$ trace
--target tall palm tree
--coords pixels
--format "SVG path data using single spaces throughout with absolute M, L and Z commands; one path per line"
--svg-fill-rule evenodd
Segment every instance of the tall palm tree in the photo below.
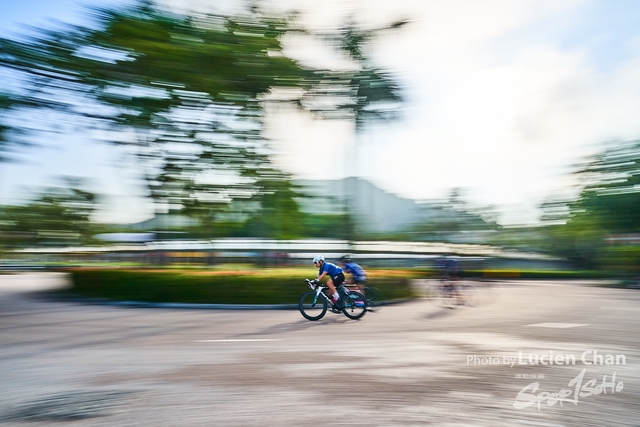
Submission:
M 334 31 L 317 34 L 352 62 L 353 68 L 348 70 L 328 71 L 323 74 L 315 88 L 309 92 L 309 97 L 324 100 L 316 106 L 307 106 L 310 110 L 315 111 L 327 118 L 353 121 L 355 130 L 355 162 L 358 158 L 358 147 L 365 129 L 371 123 L 395 119 L 398 117 L 398 105 L 403 101 L 399 85 L 390 72 L 374 64 L 367 50 L 374 39 L 389 31 L 398 29 L 406 25 L 408 21 L 398 21 L 386 26 L 369 29 L 360 26 L 350 17 L 342 27 Z M 349 215 L 353 215 L 354 207 L 345 181 L 346 210 Z M 353 241 L 356 234 L 355 223 L 351 220 L 348 241 Z M 358 174 L 358 168 L 356 163 L 354 173 Z M 334 102 L 327 103 L 328 98 Z

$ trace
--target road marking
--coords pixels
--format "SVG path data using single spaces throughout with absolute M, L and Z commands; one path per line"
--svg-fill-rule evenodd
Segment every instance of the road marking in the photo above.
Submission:
M 537 324 L 533 324 L 527 325 L 525 326 L 532 327 L 557 328 L 572 328 L 577 327 L 588 326 L 588 324 L 584 324 L 562 323 L 539 323 Z
M 640 307 L 624 307 L 602 306 L 601 309 L 610 310 L 614 310 L 633 311 L 640 311 Z
M 277 341 L 281 341 L 281 339 L 217 339 L 215 340 L 196 340 L 195 342 L 203 343 L 220 342 L 264 342 Z
M 518 420 L 518 422 L 523 424 L 536 426 L 551 427 L 566 427 L 566 426 L 558 424 L 554 424 L 541 422 L 522 420 Z

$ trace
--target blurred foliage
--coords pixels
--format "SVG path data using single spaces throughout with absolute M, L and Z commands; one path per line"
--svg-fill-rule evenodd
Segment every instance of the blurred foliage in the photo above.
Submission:
M 34 36 L 0 40 L 0 66 L 19 77 L 19 110 L 43 118 L 35 132 L 84 132 L 99 130 L 112 143 L 125 146 L 135 159 L 135 167 L 145 178 L 158 212 L 177 212 L 196 218 L 203 228 L 219 229 L 221 225 L 241 222 L 259 236 L 290 238 L 303 235 L 303 218 L 294 199 L 297 195 L 287 175 L 272 166 L 268 144 L 261 136 L 265 102 L 287 102 L 326 117 L 354 120 L 358 130 L 368 121 L 391 117 L 400 100 L 398 87 L 385 71 L 373 65 L 364 49 L 380 32 L 402 26 L 399 22 L 383 29 L 362 30 L 351 22 L 336 32 L 312 35 L 322 38 L 347 55 L 357 66 L 350 70 L 306 69 L 284 54 L 280 39 L 290 31 L 303 32 L 284 19 L 265 15 L 256 6 L 243 16 L 202 15 L 182 16 L 165 11 L 149 1 L 142 0 L 133 6 L 122 9 L 93 8 L 96 26 L 69 26 L 59 30 L 39 29 Z M 0 128 L 0 148 L 6 147 L 6 128 Z M 0 97 L 0 112 L 12 107 Z M 49 124 L 44 124 L 48 113 L 55 114 Z M 279 88 L 296 90 L 279 91 L 276 98 L 270 96 Z M 233 225 L 229 232 L 239 232 Z
M 316 238 L 344 239 L 347 232 L 347 227 L 349 223 L 348 215 L 320 215 L 296 212 L 294 217 L 289 221 L 290 210 L 283 206 L 278 205 L 273 211 L 269 211 L 265 214 L 262 210 L 256 212 L 243 221 L 217 221 L 209 226 L 198 225 L 184 230 L 185 234 L 181 237 L 204 238 L 251 237 L 259 237 L 281 239 Z
M 330 32 L 321 32 L 315 35 L 322 39 L 348 58 L 354 69 L 324 72 L 320 80 L 314 84 L 303 101 L 308 109 L 329 118 L 353 120 L 357 132 L 364 129 L 367 123 L 396 118 L 399 106 L 402 100 L 400 87 L 391 73 L 375 65 L 368 50 L 373 40 L 386 32 L 400 28 L 405 25 L 407 21 L 399 21 L 387 26 L 373 29 L 360 26 L 352 19 L 348 19 L 344 26 Z
M 11 125 L 9 118 L 11 114 L 17 107 L 18 101 L 15 96 L 6 92 L 4 93 L 0 92 L 0 164 L 4 162 L 13 160 L 12 153 L 19 145 L 26 145 L 26 141 L 19 139 L 20 131 L 21 130 Z
M 640 232 L 640 217 L 637 213 L 640 208 L 640 139 L 627 141 L 613 141 L 606 144 L 601 152 L 589 158 L 579 165 L 575 174 L 583 188 L 578 198 L 570 201 L 551 201 L 543 204 L 546 242 L 546 249 L 550 252 L 567 258 L 588 268 L 605 267 L 634 271 L 637 267 L 636 248 L 625 246 L 638 244 L 632 237 Z
M 489 206 L 474 206 L 465 200 L 463 190 L 459 188 L 454 188 L 451 193 L 448 200 L 440 202 L 432 202 L 425 206 L 425 221 L 411 228 L 405 233 L 399 233 L 397 238 L 404 240 L 440 241 L 459 243 L 486 243 L 497 238 L 497 233 L 501 228 L 497 221 L 497 213 L 495 207 Z
M 261 208 L 258 214 L 252 216 L 246 225 L 249 231 L 251 236 L 260 237 L 269 237 L 279 239 L 294 239 L 303 235 L 304 231 L 303 226 L 304 215 L 301 211 L 296 199 L 300 194 L 289 181 L 279 180 L 281 181 L 265 181 L 262 191 L 258 192 L 257 200 L 260 202 Z
M 91 236 L 98 230 L 89 218 L 96 208 L 96 196 L 92 193 L 79 188 L 80 181 L 72 179 L 67 179 L 68 186 L 49 188 L 34 200 L 23 205 L 0 206 L 0 247 L 9 248 L 38 245 L 74 245 L 91 242 Z
M 399 21 L 380 28 L 367 28 L 357 23 L 350 17 L 342 27 L 330 32 L 321 32 L 314 35 L 330 45 L 350 62 L 352 67 L 346 70 L 330 71 L 320 74 L 321 79 L 308 90 L 301 104 L 307 109 L 325 118 L 352 121 L 355 127 L 356 152 L 348 155 L 352 160 L 353 172 L 357 173 L 359 160 L 358 145 L 362 132 L 368 124 L 397 118 L 402 99 L 400 86 L 391 73 L 377 66 L 372 59 L 371 48 L 373 41 L 388 31 L 398 29 L 405 25 L 407 21 Z M 347 198 L 344 215 L 349 218 L 343 225 L 344 233 L 341 237 L 351 240 L 367 238 L 356 222 L 352 201 Z
M 616 271 L 622 274 L 631 275 L 640 275 L 640 245 L 636 244 L 637 245 L 613 246 L 609 246 L 599 254 L 598 263 L 605 269 L 611 271 Z
M 257 192 L 256 181 L 287 178 L 282 174 L 276 174 L 270 166 L 265 143 L 260 136 L 262 115 L 261 98 L 275 88 L 299 86 L 307 72 L 283 54 L 279 39 L 286 30 L 286 22 L 262 16 L 259 12 L 237 19 L 212 15 L 188 17 L 173 15 L 143 1 L 131 9 L 119 10 L 95 9 L 98 28 L 73 27 L 65 31 L 43 31 L 39 36 L 26 41 L 0 40 L 0 65 L 28 76 L 28 109 L 52 109 L 91 120 L 86 126 L 114 131 L 111 142 L 128 146 L 136 156 L 139 167 L 148 181 L 151 195 L 160 210 L 184 210 L 188 215 L 204 209 L 214 210 L 235 198 L 248 198 Z
M 304 237 L 319 237 L 339 239 L 344 239 L 352 228 L 353 220 L 349 214 L 327 215 L 312 214 L 310 215 L 305 215 L 304 222 Z

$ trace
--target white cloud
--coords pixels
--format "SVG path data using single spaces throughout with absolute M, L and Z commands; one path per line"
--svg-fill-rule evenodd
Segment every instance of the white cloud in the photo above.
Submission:
M 383 65 L 397 72 L 406 87 L 406 114 L 402 120 L 361 135 L 358 150 L 360 172 L 386 190 L 420 199 L 446 196 L 453 187 L 466 187 L 468 196 L 478 203 L 499 205 L 505 214 L 504 222 L 526 222 L 536 219 L 536 207 L 544 198 L 567 190 L 571 178 L 563 174 L 568 166 L 593 149 L 593 143 L 612 138 L 630 138 L 640 135 L 640 31 L 628 36 L 624 44 L 626 59 L 601 67 L 588 47 L 575 39 L 570 46 L 558 39 L 558 26 L 570 31 L 585 15 L 577 12 L 597 0 L 535 0 L 528 1 L 494 0 L 475 1 L 461 0 L 396 0 L 392 2 L 379 0 L 269 0 L 269 5 L 278 10 L 300 10 L 305 24 L 319 29 L 338 26 L 346 15 L 352 14 L 373 27 L 408 17 L 412 22 L 400 31 L 388 33 L 376 42 L 371 54 Z M 339 178 L 353 171 L 351 160 L 356 148 L 352 123 L 318 120 L 290 108 L 280 107 L 279 111 L 269 110 L 267 133 L 278 152 L 277 163 L 296 175 L 306 178 Z M 288 53 L 305 60 L 323 62 L 331 53 L 315 43 L 287 40 Z M 166 0 L 167 4 L 184 9 L 200 10 L 212 6 L 209 0 Z M 218 10 L 237 11 L 245 2 L 238 0 L 223 0 L 215 3 Z M 0 190 L 7 192 L 6 182 Z M 593 38 L 599 34 L 582 35 Z
M 505 213 L 504 222 L 530 222 L 537 217 L 536 206 L 545 198 L 567 189 L 570 177 L 563 175 L 568 166 L 593 149 L 593 144 L 604 139 L 634 137 L 640 132 L 640 54 L 616 65 L 613 72 L 599 71 L 586 49 L 567 49 L 544 33 L 546 21 L 582 5 L 580 1 L 518 2 L 506 1 L 464 2 L 393 2 L 395 15 L 387 2 L 368 7 L 372 22 L 382 16 L 401 16 L 403 6 L 412 11 L 414 22 L 399 33 L 380 41 L 375 50 L 376 58 L 397 71 L 407 86 L 409 112 L 403 121 L 364 135 L 370 149 L 359 151 L 367 168 L 365 175 L 389 191 L 420 199 L 445 196 L 452 187 L 467 187 L 475 202 L 500 205 Z M 282 141 L 289 138 L 291 145 L 280 143 L 282 161 L 293 173 L 305 168 L 307 147 L 323 147 L 338 154 L 341 146 L 329 145 L 329 141 L 349 139 L 335 136 L 335 124 L 324 128 L 316 124 L 306 132 L 293 129 L 310 125 L 290 121 L 281 129 L 274 120 L 270 135 Z M 527 36 L 519 36 L 520 29 L 532 27 Z M 341 151 L 348 154 L 351 147 Z

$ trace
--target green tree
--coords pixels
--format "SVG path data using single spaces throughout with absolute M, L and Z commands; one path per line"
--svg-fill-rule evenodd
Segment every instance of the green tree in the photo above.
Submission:
M 304 222 L 304 215 L 300 210 L 299 204 L 297 203 L 296 198 L 302 196 L 295 187 L 289 180 L 264 180 L 259 183 L 262 187 L 258 197 L 260 203 L 261 209 L 253 215 L 247 222 L 246 226 L 251 236 L 268 237 L 283 239 L 292 239 L 300 237 L 304 234 L 303 222 Z
M 0 163 L 10 161 L 13 159 L 12 154 L 18 146 L 27 144 L 25 143 L 27 142 L 20 139 L 20 129 L 10 123 L 10 118 L 11 114 L 17 107 L 18 102 L 13 94 L 5 93 L 0 92 Z
M 43 30 L 39 35 L 25 40 L 0 40 L 0 65 L 26 76 L 27 86 L 23 100 L 24 110 L 59 111 L 80 128 L 112 131 L 110 142 L 126 146 L 134 154 L 138 168 L 147 179 L 150 193 L 159 211 L 180 211 L 203 218 L 225 208 L 232 200 L 250 197 L 259 193 L 262 181 L 288 179 L 284 174 L 273 174 L 267 144 L 261 136 L 264 97 L 276 87 L 300 87 L 306 77 L 312 75 L 282 53 L 280 38 L 288 30 L 284 21 L 262 15 L 259 11 L 238 18 L 210 15 L 187 17 L 164 12 L 146 1 L 132 8 L 121 10 L 96 9 L 97 28 L 73 27 L 60 31 Z
M 347 57 L 354 66 L 350 69 L 335 71 L 327 71 L 321 74 L 319 82 L 312 87 L 306 98 L 306 107 L 326 118 L 352 121 L 355 129 L 355 150 L 354 161 L 357 162 L 358 154 L 358 146 L 368 125 L 398 118 L 398 107 L 402 101 L 400 86 L 390 72 L 375 64 L 371 57 L 369 50 L 376 39 L 386 32 L 403 27 L 408 22 L 400 21 L 378 28 L 364 28 L 350 18 L 343 26 L 335 31 L 316 34 L 333 46 L 339 53 Z M 349 221 L 350 226 L 346 234 L 348 240 L 354 240 L 358 228 L 355 222 Z M 346 215 L 353 217 L 352 201 L 346 200 Z M 357 173 L 358 163 L 354 172 Z
M 168 13 L 149 1 L 142 0 L 132 7 L 121 9 L 94 9 L 95 26 L 68 26 L 60 30 L 40 30 L 35 36 L 0 40 L 0 65 L 19 75 L 23 86 L 19 104 L 21 113 L 39 118 L 37 132 L 86 133 L 97 130 L 108 142 L 125 146 L 136 161 L 135 167 L 145 178 L 158 212 L 179 211 L 198 218 L 205 227 L 212 226 L 221 212 L 227 212 L 234 201 L 255 200 L 263 206 L 262 215 L 276 215 L 267 229 L 279 234 L 278 217 L 285 208 L 291 218 L 299 218 L 297 202 L 283 199 L 294 195 L 288 175 L 274 172 L 267 143 L 262 136 L 264 107 L 272 91 L 279 88 L 296 88 L 290 99 L 281 99 L 328 117 L 352 120 L 358 133 L 370 122 L 393 117 L 396 110 L 389 105 L 400 102 L 398 86 L 387 72 L 375 66 L 366 53 L 367 45 L 383 31 L 400 27 L 403 22 L 379 29 L 362 29 L 351 23 L 334 33 L 319 35 L 333 44 L 357 65 L 352 70 L 306 69 L 284 54 L 280 39 L 292 29 L 285 20 L 264 15 L 257 7 L 242 16 L 201 15 L 185 16 Z
M 408 230 L 412 239 L 438 241 L 449 241 L 453 242 L 464 241 L 479 243 L 486 243 L 497 237 L 493 234 L 501 229 L 497 222 L 497 212 L 493 206 L 475 206 L 466 201 L 464 197 L 464 190 L 460 188 L 454 188 L 446 201 L 429 203 L 428 215 L 423 223 L 417 225 Z
M 640 208 L 640 140 L 614 141 L 605 144 L 601 152 L 587 159 L 576 167 L 575 175 L 583 189 L 575 200 L 557 200 L 548 202 L 543 205 L 543 221 L 547 223 L 546 230 L 549 251 L 568 258 L 586 267 L 596 267 L 602 264 L 601 259 L 608 258 L 607 263 L 612 263 L 611 257 L 607 254 L 612 247 L 607 238 L 619 236 L 623 238 L 640 232 L 640 217 L 636 214 Z
M 578 200 L 571 205 L 572 211 L 571 217 L 573 221 L 581 220 L 586 216 L 598 222 L 604 230 L 610 233 L 640 233 L 640 218 L 637 214 L 640 208 L 640 140 L 629 141 L 615 141 L 607 144 L 603 152 L 592 157 L 577 173 L 585 187 Z
M 325 72 L 321 74 L 321 79 L 308 94 L 307 98 L 311 101 L 321 98 L 324 102 L 315 104 L 309 101 L 309 109 L 329 118 L 353 121 L 357 133 L 362 132 L 370 123 L 397 118 L 398 107 L 402 101 L 400 86 L 392 74 L 374 63 L 369 53 L 372 43 L 385 32 L 401 28 L 407 21 L 399 21 L 388 26 L 370 29 L 359 26 L 351 17 L 346 21 L 345 25 L 333 32 L 315 34 L 331 45 L 341 54 L 346 56 L 352 63 L 352 69 Z
M 80 244 L 90 242 L 95 231 L 90 218 L 96 207 L 96 195 L 81 188 L 79 180 L 67 179 L 65 186 L 49 188 L 28 204 L 3 206 L 0 210 L 0 245 L 7 247 L 13 247 L 33 245 L 63 245 Z

